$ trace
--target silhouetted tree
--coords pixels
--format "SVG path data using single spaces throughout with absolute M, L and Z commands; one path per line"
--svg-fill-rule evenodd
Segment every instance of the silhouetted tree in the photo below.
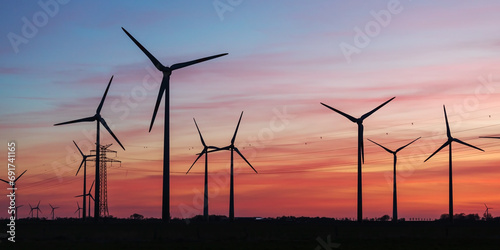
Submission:
M 144 216 L 140 214 L 136 213 L 135 213 L 131 215 L 130 218 L 131 219 L 141 220 L 144 219 Z
M 391 219 L 389 215 L 385 215 L 381 217 L 377 220 L 382 221 L 389 221 Z

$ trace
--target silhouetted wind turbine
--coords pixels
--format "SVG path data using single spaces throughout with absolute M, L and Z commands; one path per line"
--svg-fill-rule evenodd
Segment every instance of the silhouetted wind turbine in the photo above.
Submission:
M 33 207 L 30 205 L 32 217 L 33 217 L 33 210 L 37 210 L 37 220 L 39 217 L 38 218 L 39 214 L 38 213 L 39 211 L 42 212 L 40 208 L 39 209 L 40 202 L 40 200 L 36 207 Z
M 173 64 L 169 68 L 163 65 L 144 47 L 129 33 L 122 27 L 122 29 L 128 36 L 142 51 L 151 61 L 157 69 L 163 73 L 163 77 L 158 95 L 149 130 L 150 132 L 154 123 L 157 112 L 164 92 L 166 92 L 164 123 L 164 144 L 163 175 L 162 214 L 162 220 L 166 221 L 170 221 L 170 213 L 169 206 L 170 208 L 169 197 L 170 194 L 169 177 L 170 172 L 169 165 L 170 156 L 169 151 L 169 140 L 170 142 L 169 133 L 169 82 L 172 71 L 219 57 L 227 55 L 227 53 L 220 54 L 202 58 L 186 62 Z
M 381 147 L 388 152 L 392 154 L 393 154 L 393 163 L 394 161 L 393 170 L 393 217 L 392 221 L 396 222 L 398 221 L 397 204 L 397 192 L 396 171 L 397 157 L 397 153 L 414 142 L 421 138 L 420 136 L 419 138 L 418 138 L 403 146 L 399 148 L 395 151 L 390 150 L 387 148 L 369 139 L 368 140 L 377 145 Z
M 55 216 L 55 211 L 54 213 L 55 209 L 58 209 L 60 207 L 54 207 L 49 203 L 50 208 L 51 206 L 52 211 L 51 212 L 52 216 L 52 220 L 54 220 Z
M 88 200 L 89 206 L 88 211 L 88 215 L 90 218 L 90 211 L 91 213 L 90 207 L 91 203 L 91 199 L 94 200 L 95 200 L 91 193 L 92 191 L 92 189 L 94 185 L 95 181 L 93 181 L 91 187 L 88 192 L 89 193 L 85 193 L 81 195 L 75 196 L 76 197 L 83 197 L 84 201 L 86 196 L 90 197 L 88 198 L 89 202 Z M 85 205 L 83 208 L 83 211 L 85 211 Z M 85 214 L 84 212 L 84 217 L 82 218 L 85 218 Z
M 83 159 L 75 175 L 76 177 L 78 173 L 82 166 L 83 165 L 84 167 L 84 171 L 83 176 L 84 174 L 83 190 L 83 194 L 85 194 L 86 190 L 86 162 L 88 157 L 92 157 L 96 155 L 84 155 L 74 140 L 73 141 L 74 143 L 81 155 Z M 84 221 L 86 217 L 86 200 L 84 195 L 83 197 L 83 217 Z M 88 212 L 90 215 L 90 210 Z M 90 208 L 90 203 L 89 205 Z M 90 202 L 90 198 L 89 201 Z
M 20 174 L 16 179 L 15 177 L 15 180 L 11 182 L 3 179 L 0 179 L 0 181 L 2 181 L 10 185 L 11 184 L 13 184 L 12 187 L 13 190 L 16 191 L 15 186 L 16 186 L 16 182 L 20 179 L 20 177 L 24 175 L 24 174 L 27 170 L 24 171 L 24 172 Z
M 362 214 L 362 171 L 361 166 L 364 161 L 364 156 L 363 133 L 363 121 L 379 109 L 394 99 L 395 96 L 369 112 L 361 116 L 360 118 L 356 118 L 323 103 L 321 104 L 345 117 L 358 125 L 358 170 L 357 205 L 357 219 L 360 223 L 363 219 Z
M 18 218 L 19 218 L 18 213 L 18 208 L 23 207 L 23 205 L 17 205 L 19 206 L 15 206 L 15 217 Z
M 29 202 L 30 210 L 29 214 L 31 214 L 31 218 L 33 218 L 33 212 L 34 208 L 32 207 L 30 203 Z
M 204 148 L 203 149 L 194 162 L 191 166 L 186 173 L 187 175 L 197 161 L 204 155 L 205 155 L 205 168 L 204 187 L 204 207 L 203 212 L 204 218 L 207 222 L 209 218 L 208 209 L 208 153 L 208 149 L 218 149 L 217 147 L 213 146 L 208 146 L 206 145 L 198 126 L 195 119 L 193 118 L 195 124 L 202 144 Z
M 494 208 L 490 208 L 485 204 L 484 204 L 486 208 L 485 213 L 486 215 L 485 220 L 488 220 L 489 216 L 489 209 L 493 209 Z
M 484 152 L 485 151 L 477 147 L 464 142 L 458 139 L 452 137 L 447 117 L 445 106 L 443 105 L 447 134 L 447 141 L 431 155 L 423 162 L 425 162 L 446 146 L 449 146 L 449 214 L 450 222 L 453 222 L 453 196 L 452 175 L 452 142 L 456 142 L 464 145 Z
M 237 154 L 257 173 L 258 173 L 254 168 L 242 154 L 239 150 L 234 144 L 240 123 L 242 118 L 243 112 L 244 111 L 242 111 L 234 134 L 231 140 L 231 144 L 228 146 L 209 151 L 206 153 L 209 153 L 224 150 L 230 150 L 231 152 L 231 159 L 230 180 L 230 199 L 229 218 L 232 222 L 234 219 L 234 158 L 233 153 L 235 150 Z
M 96 139 L 96 161 L 95 179 L 96 183 L 95 196 L 95 204 L 94 208 L 95 210 L 94 215 L 95 219 L 98 219 L 100 215 L 99 206 L 100 197 L 99 196 L 100 189 L 99 185 L 100 173 L 99 169 L 100 163 L 99 165 L 100 159 L 99 160 L 100 150 L 100 124 L 102 124 L 111 135 L 118 143 L 122 147 L 125 151 L 125 149 L 121 143 L 111 130 L 104 119 L 100 113 L 101 110 L 109 89 L 111 83 L 114 76 L 112 76 L 108 84 L 104 94 L 102 98 L 94 116 L 84 118 L 70 121 L 56 124 L 54 126 L 83 122 L 92 122 L 96 121 L 97 128 Z
M 78 211 L 79 217 L 80 219 L 81 217 L 80 210 L 82 210 L 81 206 L 80 208 L 78 201 L 77 203 L 77 207 L 78 207 L 76 211 L 75 210 L 75 215 Z

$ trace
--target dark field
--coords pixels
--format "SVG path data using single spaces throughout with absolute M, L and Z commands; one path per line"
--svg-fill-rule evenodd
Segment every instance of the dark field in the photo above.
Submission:
M 21 220 L 16 222 L 16 242 L 12 243 L 3 238 L 1 240 L 0 249 L 312 249 L 462 249 L 500 249 L 500 223 L 479 221 L 454 223 L 453 225 L 443 222 L 400 222 L 396 225 L 390 222 L 365 222 L 361 224 L 356 222 L 325 220 L 299 220 L 295 221 L 279 220 L 238 220 L 232 223 L 228 221 L 214 221 L 207 223 L 196 221 L 187 222 L 174 219 L 170 224 L 164 225 L 158 220 L 110 220 L 98 223 L 81 221 L 70 219 L 61 219 L 56 221 L 44 220 Z M 7 232 L 7 221 L 2 220 L 3 228 L 0 234 Z M 337 248 L 334 242 L 341 245 Z

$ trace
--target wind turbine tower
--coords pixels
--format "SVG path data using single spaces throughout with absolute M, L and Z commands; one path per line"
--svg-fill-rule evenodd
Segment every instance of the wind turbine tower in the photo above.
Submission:
M 464 142 L 456 138 L 452 137 L 450 127 L 448 122 L 446 110 L 444 104 L 443 106 L 445 119 L 447 136 L 447 141 L 431 155 L 423 162 L 425 162 L 435 155 L 437 153 L 442 149 L 447 146 L 449 146 L 449 218 L 450 222 L 453 222 L 453 191 L 452 170 L 452 142 L 456 142 L 463 145 L 479 150 L 484 152 L 484 150 L 470 144 Z
M 364 149 L 363 134 L 364 130 L 363 121 L 379 109 L 394 99 L 395 96 L 369 112 L 364 114 L 360 118 L 356 118 L 332 107 L 323 103 L 320 103 L 324 106 L 343 116 L 348 119 L 352 122 L 357 124 L 358 128 L 358 155 L 357 160 L 358 158 L 357 171 L 358 174 L 357 179 L 358 183 L 357 188 L 357 218 L 358 222 L 361 222 L 363 218 L 362 211 L 362 164 L 364 164 Z
M 397 222 L 398 221 L 397 198 L 397 186 L 396 175 L 397 153 L 414 142 L 421 138 L 420 136 L 419 138 L 418 138 L 403 146 L 399 148 L 395 151 L 393 151 L 369 139 L 368 140 L 384 149 L 385 150 L 390 153 L 393 154 L 393 203 L 393 222 Z
M 162 72 L 163 76 L 153 114 L 149 129 L 149 132 L 151 132 L 161 100 L 164 94 L 166 99 L 164 105 L 164 136 L 163 159 L 163 180 L 162 203 L 162 220 L 166 222 L 170 221 L 170 153 L 170 141 L 169 118 L 170 111 L 169 109 L 170 101 L 169 87 L 170 77 L 174 70 L 176 70 L 223 56 L 227 55 L 227 53 L 220 54 L 185 62 L 173 64 L 169 67 L 164 65 L 159 61 L 126 30 L 122 26 L 122 29 L 126 34 L 141 50 L 149 59 L 160 72 Z

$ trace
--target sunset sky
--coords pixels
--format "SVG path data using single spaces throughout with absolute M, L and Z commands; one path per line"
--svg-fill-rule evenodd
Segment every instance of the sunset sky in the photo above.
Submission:
M 109 214 L 118 217 L 128 217 L 134 213 L 159 218 L 161 214 L 163 139 L 163 107 L 159 111 L 152 132 L 148 131 L 162 75 L 120 28 L 125 28 L 166 66 L 220 53 L 229 55 L 172 72 L 170 88 L 171 215 L 183 218 L 202 214 L 204 159 L 200 159 L 189 174 L 185 173 L 203 148 L 193 122 L 195 117 L 207 144 L 221 147 L 229 145 L 240 114 L 244 112 L 235 143 L 259 173 L 255 173 L 240 157 L 235 157 L 235 216 L 293 216 L 356 217 L 357 167 L 357 125 L 323 106 L 322 102 L 358 118 L 392 97 L 396 98 L 365 120 L 365 163 L 363 167 L 363 216 L 372 218 L 392 213 L 392 155 L 370 142 L 368 138 L 394 150 L 417 138 L 421 139 L 398 153 L 398 209 L 400 218 L 437 218 L 448 211 L 448 149 L 444 149 L 424 164 L 425 159 L 447 140 L 442 105 L 446 106 L 453 136 L 485 150 L 481 151 L 453 143 L 454 213 L 484 213 L 484 204 L 500 209 L 500 140 L 478 138 L 478 136 L 500 136 L 500 3 L 496 1 L 413 1 L 409 0 L 357 1 L 322 0 L 314 1 L 123 1 L 119 2 L 42 0 L 38 1 L 3 1 L 0 5 L 0 141 L 1 179 L 7 179 L 7 142 L 16 141 L 16 174 L 27 171 L 17 184 L 20 217 L 28 217 L 29 207 L 41 201 L 42 216 L 50 217 L 50 204 L 61 207 L 55 212 L 57 217 L 72 217 L 81 199 L 83 175 L 75 176 L 81 158 L 72 141 L 76 141 L 87 155 L 95 146 L 95 123 L 83 123 L 54 127 L 53 124 L 94 115 L 110 77 L 115 75 L 101 113 L 126 149 L 122 150 L 101 126 L 101 143 L 112 145 L 122 163 L 108 166 L 108 192 Z M 209 155 L 209 214 L 229 215 L 229 151 Z M 4 194 L 0 198 L 0 217 L 7 217 L 8 199 Z M 88 162 L 88 188 L 96 172 L 93 163 Z M 2 182 L 0 187 L 6 195 L 8 185 Z

